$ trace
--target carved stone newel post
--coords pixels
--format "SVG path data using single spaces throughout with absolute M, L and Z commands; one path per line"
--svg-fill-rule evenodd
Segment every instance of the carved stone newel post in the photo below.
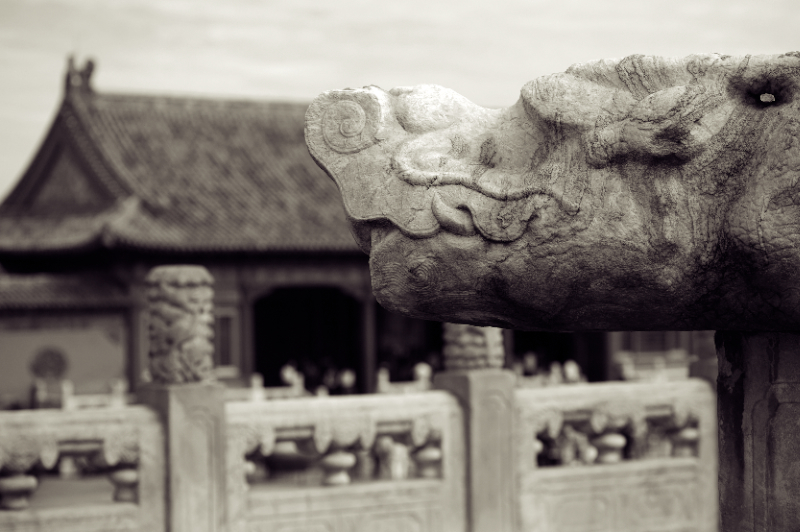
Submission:
M 369 258 L 373 292 L 383 307 L 412 317 L 512 329 L 564 331 L 671 330 L 750 331 L 749 335 L 722 336 L 720 402 L 720 478 L 722 531 L 785 532 L 796 529 L 800 483 L 797 415 L 800 345 L 793 337 L 800 329 L 800 51 L 778 55 L 740 56 L 701 54 L 675 59 L 639 55 L 573 65 L 566 72 L 541 77 L 523 85 L 518 102 L 504 109 L 484 109 L 451 90 L 433 84 L 384 90 L 374 86 L 325 92 L 313 101 L 306 114 L 306 139 L 310 154 L 338 185 L 356 241 Z M 507 409 L 509 397 L 498 383 L 485 387 L 487 398 L 480 408 Z M 484 389 L 466 373 L 450 389 Z M 499 505 L 493 530 L 506 530 Z M 498 426 L 497 445 L 505 432 Z
M 150 338 L 150 371 L 153 381 L 139 390 L 139 400 L 159 412 L 164 423 L 167 461 L 167 494 L 169 505 L 167 529 L 171 532 L 227 532 L 225 455 L 225 418 L 223 386 L 215 382 L 213 370 L 213 278 L 205 268 L 200 266 L 162 266 L 152 269 L 146 279 L 148 293 Z
M 444 341 L 443 357 L 446 371 L 434 375 L 434 387 L 452 392 L 457 397 L 464 411 L 466 427 L 467 466 L 469 470 L 467 496 L 468 517 L 472 532 L 513 532 L 515 528 L 514 504 L 516 500 L 515 477 L 512 473 L 513 455 L 513 394 L 516 378 L 512 372 L 502 369 L 504 358 L 502 330 L 494 327 L 479 327 L 471 325 L 443 323 Z

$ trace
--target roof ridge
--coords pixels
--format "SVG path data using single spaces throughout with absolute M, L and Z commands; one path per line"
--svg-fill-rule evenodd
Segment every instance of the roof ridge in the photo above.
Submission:
M 217 252 L 255 253 L 284 251 L 359 252 L 347 226 L 341 200 L 333 183 L 309 156 L 302 133 L 307 102 L 242 99 L 221 100 L 195 96 L 132 94 L 74 90 L 65 96 L 60 112 L 65 124 L 57 126 L 81 154 L 92 156 L 94 165 L 125 189 L 114 204 L 95 216 L 69 221 L 57 226 L 57 220 L 25 221 L 23 212 L 10 219 L 0 218 L 0 253 L 34 253 L 94 245 L 109 249 L 171 250 L 175 252 Z
M 113 195 L 118 197 L 130 195 L 133 191 L 128 183 L 121 182 L 115 174 L 118 170 L 108 159 L 87 123 L 91 121 L 91 117 L 87 116 L 88 112 L 85 106 L 84 97 L 94 95 L 85 91 L 70 91 L 65 96 L 59 114 L 63 116 L 63 122 L 80 154 L 89 165 L 93 173 Z

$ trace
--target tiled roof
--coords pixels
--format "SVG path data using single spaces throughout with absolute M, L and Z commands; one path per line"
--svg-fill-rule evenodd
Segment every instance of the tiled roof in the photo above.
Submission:
M 92 309 L 123 308 L 129 304 L 125 291 L 118 283 L 103 275 L 51 275 L 47 274 L 27 275 L 9 275 L 0 273 L 0 310 L 47 309 Z
M 358 251 L 348 228 L 340 196 L 334 184 L 309 156 L 302 134 L 306 104 L 163 97 L 96 93 L 90 90 L 78 89 L 68 91 L 53 127 L 64 129 L 71 145 L 102 188 L 117 200 L 109 208 L 95 212 L 27 212 L 20 202 L 21 192 L 13 191 L 0 210 L 0 251 L 22 253 L 97 247 L 196 252 L 341 251 Z

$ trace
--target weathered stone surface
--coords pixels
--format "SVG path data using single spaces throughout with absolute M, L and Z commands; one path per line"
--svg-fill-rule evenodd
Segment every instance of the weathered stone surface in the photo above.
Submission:
M 601 532 L 641 532 L 645 530 L 713 532 L 731 532 L 739 529 L 718 527 L 715 397 L 707 383 L 697 379 L 655 383 L 598 383 L 542 388 L 515 389 L 514 394 L 515 409 L 513 422 L 515 463 L 513 469 L 518 488 L 516 507 L 520 517 L 518 529 L 528 532 L 596 531 Z M 584 449 L 565 448 L 569 438 L 578 444 L 583 440 Z
M 43 532 L 47 531 L 116 532 L 135 530 L 164 532 L 169 501 L 165 496 L 164 467 L 164 432 L 155 413 L 143 406 L 130 406 L 123 408 L 91 408 L 69 411 L 49 409 L 0 412 L 0 468 L 6 474 L 22 473 L 38 462 L 44 469 L 51 469 L 66 455 L 81 456 L 96 465 L 113 467 L 118 472 L 127 471 L 127 498 L 119 499 L 112 483 L 101 480 L 107 490 L 105 497 L 108 504 L 86 504 L 74 493 L 65 493 L 61 490 L 89 487 L 78 481 L 71 481 L 43 494 L 52 480 L 38 474 L 41 488 L 34 492 L 29 509 L 19 512 L 3 511 L 0 503 L 0 531 L 20 531 Z M 131 499 L 136 499 L 139 504 L 131 504 Z M 3 503 L 15 502 L 7 500 L 3 495 Z M 87 492 L 90 502 L 93 496 Z
M 434 375 L 434 387 L 448 391 L 456 397 L 464 410 L 468 478 L 467 493 L 470 532 L 510 532 L 515 530 L 516 520 L 514 503 L 516 499 L 516 479 L 512 473 L 514 452 L 513 445 L 514 389 L 515 376 L 512 372 L 500 369 L 486 368 L 472 371 L 447 371 Z
M 230 402 L 226 404 L 228 427 L 227 483 L 230 530 L 252 530 L 276 532 L 324 530 L 330 532 L 373 531 L 463 532 L 469 529 L 465 518 L 467 506 L 464 425 L 462 411 L 454 397 L 438 390 L 422 393 L 379 395 L 356 395 L 255 402 Z M 352 466 L 352 456 L 372 457 L 376 460 L 364 472 L 358 463 L 348 473 L 354 482 L 345 485 L 307 486 L 280 486 L 275 469 L 264 484 L 246 485 L 246 460 L 276 455 L 283 444 L 297 451 L 299 445 L 311 454 L 310 444 L 318 454 L 311 463 L 318 464 L 319 456 L 327 454 L 330 466 Z M 416 462 L 416 473 L 410 468 L 411 462 Z
M 172 532 L 228 532 L 226 459 L 227 454 L 226 423 L 224 396 L 224 386 L 218 383 L 201 382 L 176 385 L 149 383 L 138 391 L 138 400 L 156 411 L 161 419 L 165 434 L 164 448 L 167 459 L 166 470 L 164 475 L 166 496 L 169 506 L 166 529 Z
M 781 55 L 735 57 L 712 54 L 675 59 L 641 56 L 574 65 L 564 73 L 541 77 L 523 86 L 518 103 L 505 109 L 483 109 L 449 89 L 431 85 L 382 90 L 374 86 L 326 92 L 313 101 L 306 115 L 306 137 L 310 153 L 339 186 L 357 242 L 370 255 L 373 289 L 382 306 L 413 317 L 521 329 L 580 330 L 710 329 L 797 330 L 800 323 L 800 233 L 797 222 L 800 211 L 800 51 Z
M 146 279 L 148 286 L 147 292 L 150 314 L 150 372 L 154 381 L 160 383 L 178 383 L 214 380 L 213 367 L 213 278 L 206 268 L 199 266 L 159 266 L 152 269 Z

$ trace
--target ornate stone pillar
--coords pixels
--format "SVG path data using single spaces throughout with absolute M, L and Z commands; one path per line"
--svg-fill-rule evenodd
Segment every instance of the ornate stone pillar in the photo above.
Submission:
M 171 532 L 227 532 L 225 449 L 225 432 L 224 387 L 213 380 L 213 278 L 205 268 L 198 266 L 162 266 L 152 269 L 146 279 L 150 329 L 150 351 L 149 368 L 153 381 L 139 389 L 138 400 L 159 412 L 164 426 L 167 458 L 166 489 L 169 510 L 167 514 L 167 530 Z
M 434 375 L 434 387 L 453 393 L 457 397 L 464 411 L 467 453 L 468 482 L 467 497 L 468 518 L 471 532 L 511 532 L 515 530 L 516 479 L 513 462 L 513 395 L 516 379 L 512 372 L 502 369 L 504 358 L 502 330 L 492 327 L 478 327 L 460 324 L 444 323 L 444 362 L 446 371 Z

